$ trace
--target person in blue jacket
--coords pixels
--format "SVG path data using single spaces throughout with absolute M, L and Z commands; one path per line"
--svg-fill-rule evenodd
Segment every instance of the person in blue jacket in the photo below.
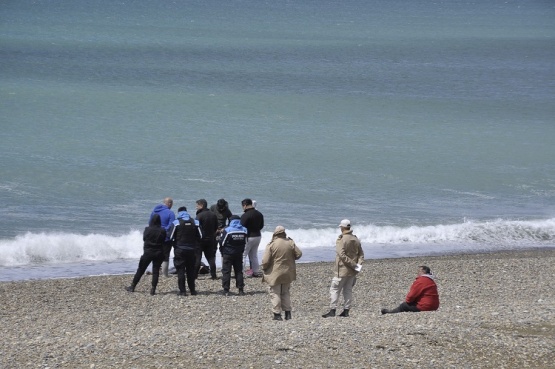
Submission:
M 164 256 L 162 264 L 162 271 L 165 277 L 169 277 L 168 271 L 169 261 L 172 245 L 169 236 L 170 235 L 169 230 L 173 223 L 175 219 L 175 214 L 171 210 L 173 203 L 172 198 L 166 197 L 163 201 L 163 203 L 156 206 L 153 210 L 150 217 L 151 219 L 156 214 L 160 215 L 161 222 L 161 226 L 166 230 L 167 236 L 163 246 L 163 250 Z
M 236 215 L 232 215 L 230 219 L 230 224 L 223 231 L 219 241 L 222 258 L 222 280 L 223 294 L 228 297 L 229 293 L 231 276 L 231 267 L 234 270 L 236 282 L 236 286 L 239 290 L 239 295 L 244 295 L 243 257 L 243 254 L 247 240 L 247 229 L 241 225 L 240 217 Z

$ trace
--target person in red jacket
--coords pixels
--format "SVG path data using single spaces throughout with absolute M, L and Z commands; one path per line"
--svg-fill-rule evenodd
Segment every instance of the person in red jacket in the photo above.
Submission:
M 439 297 L 434 277 L 429 267 L 425 266 L 419 266 L 417 277 L 411 286 L 404 302 L 400 304 L 397 308 L 389 310 L 387 309 L 382 309 L 381 312 L 383 314 L 405 312 L 433 311 L 439 309 Z

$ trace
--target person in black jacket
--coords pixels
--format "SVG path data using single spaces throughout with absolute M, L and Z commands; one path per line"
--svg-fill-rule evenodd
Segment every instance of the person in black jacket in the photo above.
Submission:
M 228 297 L 230 288 L 231 274 L 231 267 L 234 270 L 236 282 L 236 286 L 239 290 L 239 295 L 244 295 L 243 257 L 243 253 L 245 248 L 247 236 L 247 229 L 241 225 L 239 216 L 233 215 L 231 218 L 230 225 L 224 229 L 219 242 L 220 244 L 220 250 L 222 257 L 222 284 L 223 290 L 222 294 Z
M 261 239 L 261 231 L 264 226 L 264 218 L 262 214 L 254 208 L 252 199 L 247 198 L 241 201 L 244 212 L 241 218 L 241 224 L 247 228 L 248 234 L 247 242 L 244 254 L 248 256 L 253 277 L 261 277 L 260 268 L 258 258 L 258 249 Z
M 172 240 L 174 248 L 174 265 L 177 271 L 179 292 L 178 295 L 182 296 L 186 296 L 185 279 L 185 274 L 191 295 L 196 295 L 197 293 L 195 286 L 195 270 L 196 252 L 200 239 L 200 235 L 197 222 L 188 214 L 184 207 L 178 210 L 178 217 L 173 223 L 170 229 L 170 239 Z
M 217 249 L 216 236 L 218 225 L 218 216 L 207 208 L 207 201 L 204 199 L 200 199 L 196 201 L 196 219 L 198 220 L 201 233 L 201 240 L 197 251 L 195 267 L 195 277 L 197 279 L 201 264 L 202 254 L 203 252 L 209 265 L 211 277 L 213 280 L 217 279 L 216 270 L 216 261 L 215 263 Z
M 136 286 L 145 272 L 151 261 L 153 265 L 152 274 L 152 285 L 150 293 L 151 295 L 155 295 L 155 293 L 159 278 L 160 269 L 164 258 L 163 245 L 166 239 L 166 230 L 161 225 L 161 218 L 159 214 L 155 214 L 150 218 L 149 226 L 145 228 L 143 235 L 144 246 L 143 247 L 143 254 L 140 259 L 137 271 L 130 286 L 125 289 L 128 291 L 133 293 Z
M 210 207 L 210 211 L 214 212 L 218 219 L 218 234 L 221 234 L 231 220 L 232 213 L 229 208 L 228 203 L 225 199 L 221 198 L 215 204 Z

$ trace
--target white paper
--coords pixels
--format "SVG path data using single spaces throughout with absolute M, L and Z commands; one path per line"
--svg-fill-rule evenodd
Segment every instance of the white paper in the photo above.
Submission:
M 355 268 L 356 271 L 359 272 L 361 271 L 362 267 L 362 265 L 361 264 L 357 264 Z

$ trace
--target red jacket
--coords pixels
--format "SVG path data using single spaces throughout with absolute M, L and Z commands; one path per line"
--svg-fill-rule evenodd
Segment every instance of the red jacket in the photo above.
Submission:
M 439 306 L 439 297 L 436 284 L 432 278 L 428 276 L 423 275 L 417 277 L 411 286 L 406 298 L 406 303 L 416 303 L 416 307 L 421 311 L 426 311 L 437 310 Z

